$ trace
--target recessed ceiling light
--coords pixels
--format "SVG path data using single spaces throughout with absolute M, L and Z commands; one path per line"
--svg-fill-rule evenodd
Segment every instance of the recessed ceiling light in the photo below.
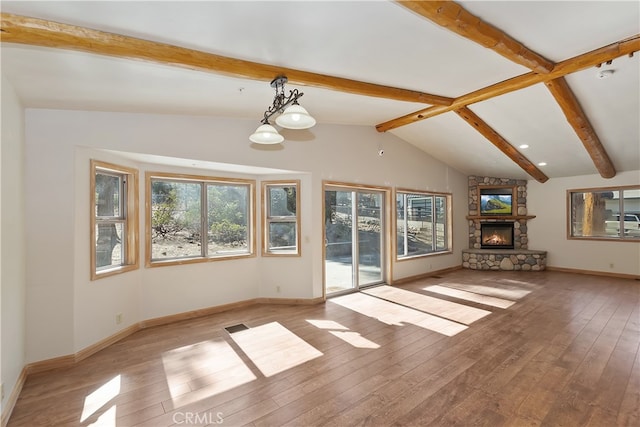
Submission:
M 529 148 L 529 145 L 525 144 L 523 144 L 519 146 L 520 149 L 524 149 Z
M 538 166 L 545 166 L 548 164 L 545 162 L 540 162 L 539 161 Z

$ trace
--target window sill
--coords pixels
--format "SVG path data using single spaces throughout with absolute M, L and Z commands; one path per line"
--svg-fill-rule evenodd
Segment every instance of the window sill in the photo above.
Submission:
M 431 257 L 443 255 L 448 255 L 453 253 L 453 251 L 451 250 L 444 250 L 446 251 L 431 252 L 431 253 L 415 255 L 400 258 L 396 258 L 396 262 L 401 262 Z
M 91 274 L 91 279 L 92 281 L 120 274 L 138 269 L 140 265 L 136 264 L 120 266 L 115 267 L 98 271 Z
M 160 260 L 147 260 L 145 267 L 150 268 L 179 265 L 203 263 L 232 260 L 239 259 L 252 258 L 256 256 L 254 253 L 248 253 L 246 254 L 237 254 L 225 256 L 210 257 L 204 258 L 205 257 L 189 258 L 176 259 Z

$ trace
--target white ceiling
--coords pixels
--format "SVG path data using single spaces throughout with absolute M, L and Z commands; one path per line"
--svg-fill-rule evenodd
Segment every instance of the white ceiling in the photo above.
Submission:
M 385 1 L 155 1 L 19 2 L 1 1 L 2 11 L 102 30 L 256 62 L 452 97 L 453 98 L 530 71 L 393 3 Z M 256 119 L 256 126 L 275 95 L 268 83 L 235 78 L 155 64 L 62 50 L 2 43 L 2 72 L 14 86 L 26 107 L 208 115 Z M 558 62 L 640 33 L 640 1 L 545 1 L 527 2 L 469 1 L 460 3 L 465 9 L 497 27 L 545 58 Z M 549 178 L 597 173 L 595 166 L 546 87 L 540 84 L 468 106 L 514 146 L 529 144 L 522 154 L 533 162 L 548 162 L 540 168 Z M 624 56 L 604 66 L 616 70 L 611 78 L 598 80 L 596 67 L 567 76 L 567 80 L 618 171 L 640 170 L 640 52 L 631 58 Z M 453 112 L 388 131 L 466 174 L 529 178 L 525 172 Z M 424 108 L 428 105 L 360 96 L 305 86 L 301 104 L 322 124 L 348 124 L 372 126 Z

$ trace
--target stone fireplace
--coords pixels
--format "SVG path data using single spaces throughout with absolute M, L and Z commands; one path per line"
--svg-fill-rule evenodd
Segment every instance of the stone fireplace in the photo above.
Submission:
M 510 270 L 537 271 L 544 270 L 546 266 L 546 251 L 530 250 L 528 246 L 527 221 L 536 217 L 527 213 L 527 181 L 504 178 L 470 176 L 468 180 L 468 203 L 469 213 L 467 217 L 469 226 L 469 249 L 462 251 L 463 268 L 479 270 Z M 511 208 L 501 212 L 487 212 L 485 205 L 481 206 L 481 194 L 507 194 L 511 204 Z
M 481 235 L 480 240 L 482 249 L 514 249 L 514 222 L 507 222 L 497 223 L 489 222 L 489 223 L 480 223 L 481 231 Z

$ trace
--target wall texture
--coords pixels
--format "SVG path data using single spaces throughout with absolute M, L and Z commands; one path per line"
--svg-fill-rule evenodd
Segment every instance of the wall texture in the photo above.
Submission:
M 0 159 L 1 207 L 0 292 L 1 313 L 0 326 L 0 381 L 4 384 L 5 396 L 2 402 L 3 408 L 25 364 L 25 338 L 27 334 L 25 310 L 26 304 L 25 211 L 24 203 L 25 199 L 23 188 L 24 177 L 24 124 L 23 109 L 12 86 L 3 76 L 1 96 L 1 138 Z
M 310 130 L 284 133 L 286 140 L 283 147 L 252 147 L 247 137 L 256 127 L 255 121 L 203 117 L 28 109 L 26 113 L 26 181 L 28 234 L 27 247 L 30 263 L 27 281 L 29 300 L 27 311 L 27 360 L 31 362 L 73 353 L 139 321 L 256 297 L 309 298 L 322 296 L 323 201 L 322 184 L 327 181 L 453 193 L 454 230 L 465 230 L 467 180 L 465 176 L 390 134 L 380 134 L 371 127 L 319 125 Z M 301 180 L 302 210 L 302 256 L 298 258 L 263 257 L 158 268 L 148 268 L 91 282 L 89 278 L 89 162 L 91 158 L 137 167 L 140 171 L 142 208 L 144 199 L 144 172 L 153 171 L 247 177 L 261 181 L 285 176 Z M 454 253 L 429 258 L 393 263 L 390 273 L 396 279 L 460 265 L 460 249 L 466 246 L 466 232 L 454 232 Z M 234 171 L 224 173 L 202 162 L 218 162 L 221 168 Z M 140 242 L 144 242 L 144 214 L 141 210 Z M 123 324 L 115 325 L 115 313 L 123 313 Z M 383 158 L 376 153 L 381 145 L 386 149 Z
M 640 181 L 640 171 L 619 172 L 614 178 L 604 179 L 599 175 L 592 175 L 550 179 L 544 185 L 532 180 L 528 182 L 528 213 L 537 217 L 528 221 L 529 239 L 529 247 L 548 251 L 547 266 L 606 273 L 616 273 L 640 276 L 640 242 L 628 242 L 580 240 L 567 240 L 567 190 L 628 185 L 638 185 Z

